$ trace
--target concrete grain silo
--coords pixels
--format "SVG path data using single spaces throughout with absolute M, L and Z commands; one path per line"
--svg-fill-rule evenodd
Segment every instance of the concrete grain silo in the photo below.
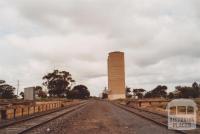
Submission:
M 111 100 L 123 98 L 125 98 L 125 70 L 124 53 L 122 52 L 120 52 L 116 51 L 118 52 L 113 52 L 109 53 L 108 60 L 108 89 L 109 93 L 108 98 Z

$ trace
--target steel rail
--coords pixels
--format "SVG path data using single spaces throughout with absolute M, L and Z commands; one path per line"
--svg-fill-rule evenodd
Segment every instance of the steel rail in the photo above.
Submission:
M 0 129 L 0 132 L 5 129 L 9 130 L 10 127 L 11 129 L 16 125 L 22 124 L 22 126 L 28 122 L 32 120 L 44 118 L 46 120 L 37 123 L 37 122 L 34 124 L 30 126 L 30 125 L 26 128 L 24 130 L 23 126 L 22 128 L 17 128 L 19 129 L 17 133 L 18 134 L 22 134 L 31 130 L 42 125 L 47 123 L 60 117 L 70 113 L 79 109 L 87 104 L 87 102 L 83 102 L 81 103 L 75 104 L 68 106 L 58 109 L 48 112 L 43 113 L 38 115 L 33 116 L 29 118 L 22 119 L 18 121 L 13 122 L 5 125 L 2 125 Z M 51 117 L 47 119 L 44 117 L 47 116 L 47 117 L 52 115 L 53 114 L 55 113 L 59 115 L 53 116 L 51 119 Z M 60 113 L 62 114 L 59 114 Z
M 153 119 L 152 116 L 153 114 L 157 116 L 161 116 L 157 118 L 163 118 L 163 120 L 167 120 L 168 119 L 164 118 L 164 116 L 157 113 L 152 112 L 145 110 L 140 109 L 133 107 L 129 107 L 122 104 L 112 103 L 114 105 L 122 109 L 124 109 L 124 110 L 134 114 L 145 119 L 155 123 L 161 126 L 168 128 L 168 127 L 167 123 L 161 122 L 158 120 Z M 188 134 L 184 131 L 177 130 L 173 130 L 171 131 L 175 131 L 182 134 Z M 146 115 L 143 114 L 145 113 Z
M 52 121 L 53 120 L 54 120 L 60 117 L 75 111 L 79 109 L 84 106 L 86 105 L 84 104 L 83 104 L 79 106 L 64 113 L 52 118 L 45 121 L 37 124 L 26 129 L 18 133 L 19 134 L 23 134 L 34 129 L 38 127 L 40 127 L 40 126 Z
M 132 106 L 126 106 L 128 107 L 140 110 L 153 114 L 155 114 L 159 116 L 161 116 L 167 118 L 168 118 L 168 116 L 164 114 L 158 113 L 157 112 L 145 109 L 139 108 Z M 200 128 L 200 124 L 196 123 L 198 124 L 196 124 L 197 128 Z M 122 104 L 121 103 L 121 105 L 122 105 Z

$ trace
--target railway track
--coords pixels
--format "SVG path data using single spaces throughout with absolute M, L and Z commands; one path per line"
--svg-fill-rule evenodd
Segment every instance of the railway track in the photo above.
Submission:
M 87 102 L 83 102 L 78 104 L 62 108 L 62 109 L 57 110 L 42 114 L 37 116 L 37 115 L 32 117 L 17 121 L 13 122 L 12 123 L 0 126 L 0 134 L 22 134 L 32 130 L 33 129 L 39 127 L 44 124 L 45 124 L 62 116 L 68 114 L 77 110 L 83 107 L 87 104 Z
M 139 108 L 126 106 L 122 104 L 114 103 L 113 103 L 114 105 L 131 113 L 133 113 L 141 117 L 153 122 L 157 124 L 168 128 L 168 119 L 166 115 L 161 114 L 153 112 L 148 110 L 144 110 Z M 179 133 L 186 134 L 200 134 L 200 126 L 198 125 L 197 124 L 197 129 L 193 130 L 182 131 L 178 130 L 173 130 Z

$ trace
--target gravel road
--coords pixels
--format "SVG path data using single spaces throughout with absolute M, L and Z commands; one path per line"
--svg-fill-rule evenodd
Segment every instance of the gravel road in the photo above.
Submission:
M 175 134 L 178 132 L 168 130 L 167 128 L 163 127 L 144 119 L 133 114 L 123 110 L 115 106 L 108 102 L 104 101 L 92 101 L 92 102 L 76 112 L 69 114 L 44 125 L 41 127 L 34 130 L 28 133 L 34 134 L 44 134 L 46 133 L 51 134 Z

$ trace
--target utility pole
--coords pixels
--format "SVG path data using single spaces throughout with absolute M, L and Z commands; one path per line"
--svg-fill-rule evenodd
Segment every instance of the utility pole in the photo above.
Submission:
M 17 95 L 18 97 L 19 85 L 19 80 L 17 80 Z

